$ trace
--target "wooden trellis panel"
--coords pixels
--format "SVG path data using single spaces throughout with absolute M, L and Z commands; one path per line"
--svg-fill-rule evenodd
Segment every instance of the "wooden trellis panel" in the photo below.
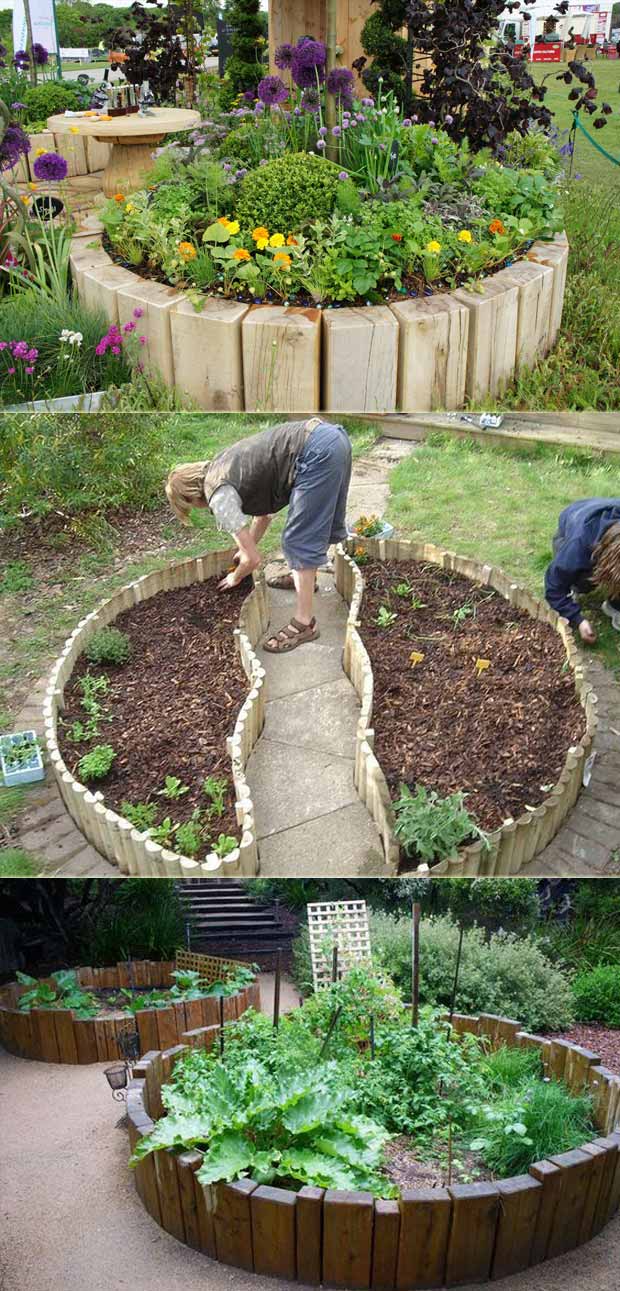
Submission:
M 182 949 L 176 949 L 176 969 L 184 971 L 197 971 L 200 975 L 199 984 L 206 987 L 216 981 L 224 981 L 239 968 L 249 966 L 239 961 L 196 953 Z
M 365 900 L 312 903 L 307 905 L 310 946 L 314 987 L 317 990 L 330 984 L 332 974 L 333 948 L 337 945 L 339 975 L 357 965 L 371 960 L 371 949 L 367 910 Z

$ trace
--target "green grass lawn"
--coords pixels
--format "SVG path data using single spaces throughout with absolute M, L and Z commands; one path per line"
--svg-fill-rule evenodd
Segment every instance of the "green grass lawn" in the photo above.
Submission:
M 394 469 L 390 477 L 391 495 L 388 516 L 404 536 L 430 541 L 476 559 L 496 564 L 536 595 L 543 595 L 543 574 L 551 558 L 551 543 L 560 511 L 573 500 L 590 496 L 615 496 L 618 491 L 618 465 L 582 454 L 560 453 L 543 446 L 517 450 L 505 450 L 434 435 L 422 447 Z M 597 607 L 596 598 L 588 598 L 588 613 L 600 634 L 594 652 L 620 677 L 620 636 Z
M 598 103 L 609 103 L 614 113 L 608 117 L 606 127 L 599 131 L 592 128 L 593 117 L 582 116 L 583 125 L 601 146 L 617 158 L 619 164 L 617 168 L 597 152 L 590 142 L 578 130 L 574 158 L 574 171 L 591 183 L 620 183 L 620 60 L 601 60 L 586 64 L 594 75 L 598 90 Z M 534 80 L 547 86 L 546 106 L 553 112 L 559 130 L 568 130 L 572 124 L 572 105 L 568 100 L 569 86 L 557 79 L 558 72 L 566 70 L 565 65 L 545 65 L 535 64 L 530 68 Z

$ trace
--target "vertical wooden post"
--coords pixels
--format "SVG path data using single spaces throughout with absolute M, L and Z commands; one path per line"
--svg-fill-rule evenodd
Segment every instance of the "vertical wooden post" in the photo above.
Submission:
M 374 1014 L 370 1014 L 370 1039 L 371 1059 L 375 1059 L 375 1021 Z
M 453 986 L 449 1019 L 451 1027 L 456 1006 L 456 998 L 461 959 L 464 934 L 464 926 L 460 927 L 459 939 Z
M 334 944 L 332 952 L 332 978 L 331 976 L 332 983 L 338 982 L 338 946 Z
M 276 951 L 276 961 L 274 991 L 273 1022 L 274 1029 L 277 1029 L 279 1025 L 280 1007 L 281 973 L 281 948 Z
M 219 1011 L 220 1015 L 219 1020 L 219 1030 L 220 1054 L 222 1057 L 224 1050 L 224 999 L 223 995 L 219 997 Z
M 24 0 L 24 11 L 26 23 L 27 37 L 26 47 L 30 57 L 29 75 L 32 86 L 37 86 L 37 70 L 33 50 L 33 35 L 32 20 L 29 0 Z
M 412 1008 L 411 1023 L 412 1027 L 417 1027 L 419 1018 L 419 943 L 421 911 L 421 906 L 419 902 L 414 902 L 412 908 Z
M 336 66 L 337 58 L 337 0 L 326 0 L 326 28 L 327 74 Z M 339 154 L 339 147 L 338 140 L 333 134 L 333 130 L 337 123 L 337 108 L 336 97 L 326 92 L 325 120 L 328 131 L 325 155 L 331 161 L 337 162 Z

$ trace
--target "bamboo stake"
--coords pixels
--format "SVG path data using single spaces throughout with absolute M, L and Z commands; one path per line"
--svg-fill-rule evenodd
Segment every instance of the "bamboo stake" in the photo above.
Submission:
M 274 987 L 273 1025 L 273 1029 L 278 1029 L 279 1025 L 280 1011 L 281 975 L 281 961 L 282 953 L 280 948 L 278 948 L 276 954 L 275 980 Z
M 419 945 L 421 910 L 420 902 L 414 902 L 412 906 L 412 1009 L 411 1024 L 414 1028 L 418 1026 L 419 1018 Z

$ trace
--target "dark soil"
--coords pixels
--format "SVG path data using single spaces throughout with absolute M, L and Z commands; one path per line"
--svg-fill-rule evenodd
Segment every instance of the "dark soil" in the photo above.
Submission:
M 402 783 L 437 790 L 442 797 L 459 790 L 467 794 L 466 807 L 482 830 L 496 830 L 508 816 L 516 818 L 527 808 L 541 805 L 547 789 L 557 781 L 568 750 L 585 732 L 585 716 L 575 693 L 573 675 L 565 666 L 565 648 L 553 629 L 511 606 L 500 594 L 436 567 L 412 561 L 372 561 L 363 567 L 366 589 L 363 602 L 361 634 L 373 666 L 375 751 L 395 798 Z M 381 606 L 398 614 L 394 625 L 380 629 L 374 622 Z M 410 599 L 397 596 L 393 588 L 407 582 L 423 605 L 413 610 Z M 490 667 L 477 676 L 476 659 L 490 660 Z M 459 623 L 452 617 L 465 606 L 471 610 Z M 413 668 L 410 656 L 415 650 L 425 657 Z
M 218 578 L 184 588 L 161 593 L 121 614 L 114 624 L 132 640 L 131 659 L 122 667 L 90 668 L 94 675 L 105 672 L 112 685 L 101 701 L 111 721 L 102 721 L 96 743 L 110 744 L 118 754 L 108 775 L 90 787 L 100 789 L 108 806 L 120 812 L 122 802 L 159 804 L 157 824 L 169 815 L 175 824 L 189 820 L 194 809 L 209 807 L 201 786 L 208 775 L 228 780 L 229 785 L 224 814 L 212 823 L 213 840 L 221 833 L 238 836 L 226 743 L 249 688 L 235 648 L 233 632 L 238 625 L 240 606 L 252 587 L 249 581 L 228 592 L 218 592 Z M 90 669 L 82 656 L 65 691 L 67 724 L 84 718 L 78 681 Z M 70 742 L 60 726 L 59 742 L 64 760 L 75 775 L 79 758 L 93 746 Z M 167 776 L 177 776 L 190 790 L 176 801 L 158 796 Z
M 385 1173 L 391 1181 L 402 1189 L 446 1187 L 448 1183 L 448 1170 L 447 1153 L 445 1159 L 433 1158 L 429 1160 L 421 1160 L 417 1154 L 414 1140 L 404 1136 L 397 1136 L 385 1145 Z M 451 1183 L 466 1183 L 492 1179 L 493 1175 L 482 1163 L 475 1153 L 455 1147 L 452 1164 Z
M 620 1076 L 620 1029 L 607 1028 L 602 1024 L 591 1023 L 589 1024 L 577 1024 L 569 1030 L 561 1034 L 554 1034 L 552 1038 L 565 1040 L 583 1047 L 592 1051 L 600 1057 L 602 1064 Z

